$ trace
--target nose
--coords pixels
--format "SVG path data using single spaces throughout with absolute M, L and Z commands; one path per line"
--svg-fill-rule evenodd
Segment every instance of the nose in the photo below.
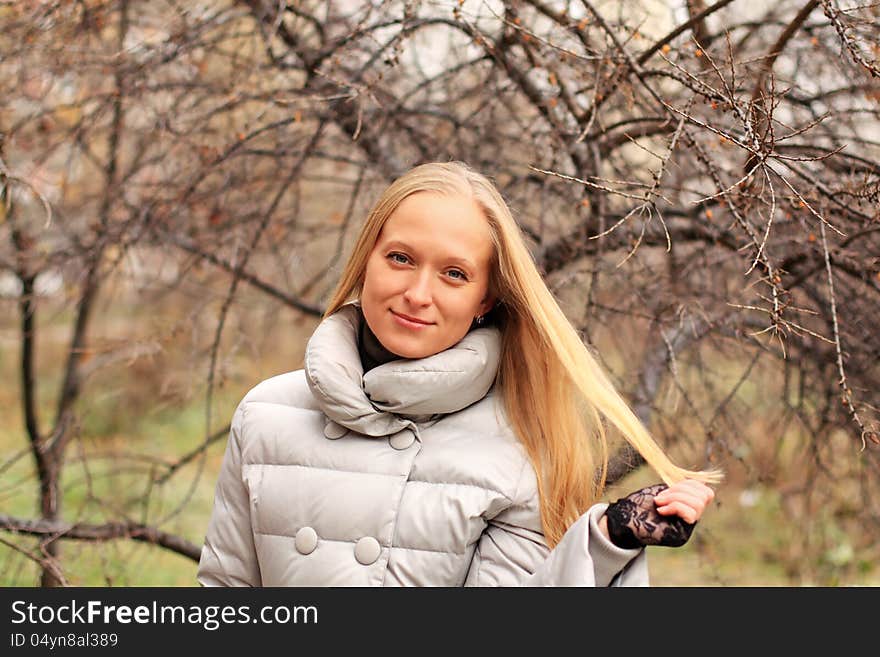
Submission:
M 430 272 L 426 269 L 416 273 L 410 280 L 404 294 L 405 299 L 414 306 L 421 306 L 430 305 L 432 298 Z

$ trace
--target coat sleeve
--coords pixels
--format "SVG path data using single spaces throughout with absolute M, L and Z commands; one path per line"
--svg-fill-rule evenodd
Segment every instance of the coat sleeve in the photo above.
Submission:
M 597 503 L 591 507 L 568 529 L 554 549 L 550 550 L 545 542 L 541 527 L 537 495 L 532 495 L 525 499 L 512 499 L 513 503 L 489 521 L 477 545 L 464 586 L 553 586 L 562 587 L 649 586 L 645 548 L 625 549 L 617 547 L 602 533 L 597 524 L 607 507 L 607 503 Z
M 214 504 L 201 553 L 197 576 L 198 582 L 203 586 L 261 586 L 261 580 L 251 524 L 249 492 L 243 477 L 242 466 L 241 428 L 246 406 L 244 401 L 239 404 L 232 418 L 229 438 L 215 489 Z

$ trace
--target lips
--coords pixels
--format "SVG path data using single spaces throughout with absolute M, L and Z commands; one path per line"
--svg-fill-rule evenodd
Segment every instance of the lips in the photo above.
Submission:
M 400 313 L 398 313 L 392 310 L 391 312 L 396 315 L 402 318 L 412 322 L 424 325 L 428 325 L 432 323 Z

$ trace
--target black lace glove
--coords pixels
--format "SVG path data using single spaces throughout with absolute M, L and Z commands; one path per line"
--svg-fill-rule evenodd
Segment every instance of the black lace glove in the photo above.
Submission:
M 663 516 L 657 512 L 654 497 L 668 486 L 661 483 L 641 489 L 609 505 L 606 512 L 608 530 L 611 540 L 616 546 L 629 549 L 650 545 L 677 547 L 687 543 L 696 524 L 688 523 L 678 515 Z

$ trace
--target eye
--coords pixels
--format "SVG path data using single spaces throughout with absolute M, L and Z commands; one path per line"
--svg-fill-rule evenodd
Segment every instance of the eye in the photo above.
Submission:
M 460 270 L 454 269 L 453 269 L 448 272 L 451 274 L 458 274 L 461 276 L 459 277 L 452 277 L 456 279 L 456 280 L 467 281 L 468 279 L 466 274 Z
M 397 252 L 393 252 L 388 254 L 387 258 L 391 259 L 394 263 L 395 262 L 402 264 L 406 261 L 408 261 L 408 257 L 403 254 Z M 395 260 L 395 256 L 403 259 L 403 263 L 401 260 Z

